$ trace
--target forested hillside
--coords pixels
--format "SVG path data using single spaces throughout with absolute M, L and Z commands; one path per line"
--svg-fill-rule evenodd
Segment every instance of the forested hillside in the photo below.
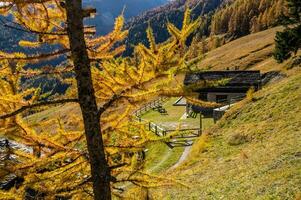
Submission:
M 279 18 L 285 11 L 284 0 L 236 0 L 235 2 L 217 10 L 213 16 L 211 26 L 211 35 L 215 35 L 227 33 L 231 34 L 233 36 L 237 37 L 267 29 L 268 27 L 275 26 L 278 22 Z
M 217 8 L 223 3 L 230 0 L 188 0 L 190 1 L 182 0 L 175 0 L 164 6 L 162 6 L 144 13 L 143 14 L 133 18 L 127 23 L 126 28 L 129 29 L 129 35 L 126 40 L 127 48 L 125 55 L 128 55 L 132 53 L 131 45 L 137 44 L 141 42 L 145 44 L 147 43 L 146 35 L 145 31 L 149 25 L 153 28 L 154 34 L 157 42 L 161 42 L 170 36 L 166 30 L 166 26 L 167 22 L 172 22 L 179 28 L 181 24 L 181 20 L 183 16 L 185 6 L 189 5 L 188 6 L 192 8 L 192 16 L 195 18 L 199 16 L 207 16 Z M 205 22 L 204 27 L 201 31 L 208 35 L 208 26 Z
M 131 45 L 141 42 L 145 44 L 147 40 L 145 32 L 149 24 L 153 28 L 155 37 L 159 43 L 168 37 L 168 33 L 165 29 L 166 23 L 169 21 L 174 23 L 178 26 L 180 26 L 180 20 L 183 15 L 184 7 L 188 5 L 193 9 L 193 17 L 202 16 L 203 19 L 198 30 L 194 33 L 195 39 L 195 43 L 202 43 L 204 53 L 234 39 L 248 34 L 257 32 L 275 26 L 279 24 L 280 16 L 286 12 L 284 0 L 193 0 L 189 1 L 181 0 L 176 0 L 167 5 L 154 9 L 130 20 L 126 26 L 130 31 L 129 36 L 126 41 L 127 47 L 126 56 L 132 52 Z M 216 35 L 222 35 L 217 37 Z

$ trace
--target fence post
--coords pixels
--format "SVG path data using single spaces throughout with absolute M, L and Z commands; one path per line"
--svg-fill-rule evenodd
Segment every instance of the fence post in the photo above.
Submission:
M 149 131 L 151 131 L 151 122 L 149 122 Z

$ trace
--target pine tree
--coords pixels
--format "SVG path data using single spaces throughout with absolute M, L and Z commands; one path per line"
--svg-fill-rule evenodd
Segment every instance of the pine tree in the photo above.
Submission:
M 301 2 L 298 0 L 287 0 L 288 14 L 283 17 L 282 21 L 285 26 L 285 30 L 281 32 L 277 32 L 276 35 L 275 40 L 276 44 L 274 53 L 274 57 L 278 62 L 282 62 L 286 60 L 292 56 L 292 54 L 296 54 L 301 47 Z
M 157 45 L 151 28 L 147 32 L 150 48 L 140 44 L 135 47 L 135 59 L 118 57 L 126 48 L 117 44 L 127 36 L 128 31 L 122 29 L 124 20 L 122 16 L 117 18 L 114 30 L 106 36 L 95 36 L 95 27 L 85 27 L 82 20 L 96 12 L 93 8 L 83 9 L 81 0 L 68 0 L 64 1 L 52 0 L 34 0 L 28 1 L 10 0 L 0 8 L 2 14 L 12 14 L 15 22 L 6 24 L 7 27 L 29 32 L 36 35 L 36 41 L 20 41 L 20 45 L 34 49 L 45 44 L 54 45 L 60 49 L 47 53 L 26 54 L 17 52 L 13 53 L 0 52 L 0 89 L 1 93 L 0 104 L 0 115 L 1 133 L 4 137 L 23 145 L 35 152 L 14 149 L 13 154 L 17 157 L 18 162 L 5 167 L 8 173 L 13 173 L 20 177 L 23 181 L 20 187 L 13 188 L 7 192 L 0 191 L 1 196 L 5 195 L 14 199 L 21 199 L 30 191 L 35 197 L 89 199 L 92 195 L 94 199 L 111 199 L 112 195 L 119 196 L 122 189 L 117 185 L 124 182 L 130 182 L 143 188 L 165 185 L 170 185 L 170 180 L 163 177 L 153 176 L 140 170 L 139 155 L 147 143 L 164 140 L 169 137 L 158 138 L 149 134 L 142 124 L 133 120 L 132 113 L 144 102 L 159 95 L 174 95 L 185 94 L 181 85 L 175 86 L 173 80 L 174 75 L 187 71 L 199 58 L 188 61 L 184 52 L 186 39 L 198 26 L 201 20 L 191 21 L 189 9 L 185 12 L 182 29 L 178 28 L 172 24 L 168 24 L 168 31 L 172 37 L 163 43 Z M 35 76 L 55 76 L 72 85 L 63 97 L 52 97 L 47 94 L 42 94 L 39 88 L 33 88 L 27 89 L 22 86 L 22 79 L 27 79 Z M 33 109 L 40 108 L 47 109 L 54 105 L 72 103 L 79 105 L 81 112 L 81 117 L 70 114 L 67 119 L 50 119 L 34 124 L 29 123 L 25 117 Z M 60 56 L 64 56 L 69 59 L 60 67 L 48 69 L 44 67 L 39 69 L 28 69 L 27 65 L 55 59 Z M 67 124 L 76 124 L 77 131 L 69 130 Z M 75 75 L 69 78 L 63 77 L 65 73 Z M 13 26 L 16 22 L 19 26 Z

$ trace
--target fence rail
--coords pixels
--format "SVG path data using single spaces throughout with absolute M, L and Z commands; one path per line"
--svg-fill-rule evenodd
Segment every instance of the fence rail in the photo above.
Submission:
M 154 133 L 158 136 L 164 137 L 169 135 L 168 134 L 173 132 L 177 132 L 180 133 L 172 137 L 175 138 L 192 138 L 197 137 L 201 135 L 201 131 L 199 128 L 191 129 L 166 129 L 152 122 L 149 122 L 148 126 L 149 126 L 148 130 Z
M 145 122 L 145 128 L 154 133 L 158 136 L 163 137 L 167 136 L 169 133 L 174 132 L 179 132 L 179 134 L 178 135 L 173 137 L 174 138 L 193 138 L 198 137 L 202 134 L 202 130 L 200 128 L 182 129 L 167 129 L 153 122 L 149 121 L 146 120 L 136 116 L 135 120 L 139 122 Z
M 161 105 L 169 99 L 170 98 L 165 97 L 161 97 L 151 102 L 147 103 L 143 105 L 137 110 L 134 113 L 135 116 L 139 117 L 143 114 L 150 110 L 158 107 L 159 106 L 163 106 Z

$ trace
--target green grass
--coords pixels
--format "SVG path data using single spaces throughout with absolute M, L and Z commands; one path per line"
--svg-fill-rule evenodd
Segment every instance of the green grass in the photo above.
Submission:
M 186 110 L 187 109 L 183 106 L 173 106 L 174 102 L 178 99 L 177 97 L 173 97 L 163 104 L 163 106 L 166 110 L 167 111 L 167 115 L 163 115 L 156 111 L 151 110 L 146 113 L 141 117 L 146 120 L 151 121 L 169 130 L 173 130 L 178 128 L 179 126 L 182 128 L 192 128 L 190 129 L 199 128 L 200 126 L 200 118 L 199 114 L 196 118 L 192 118 L 182 119 L 181 118 L 184 114 Z M 203 129 L 207 129 L 213 125 L 213 119 L 209 118 L 203 118 Z
M 208 137 L 204 146 L 204 140 L 201 139 L 193 145 L 189 159 L 178 168 L 171 172 L 167 172 L 164 176 L 176 178 L 191 187 L 187 189 L 175 186 L 168 188 L 152 190 L 156 199 L 235 199 L 239 200 L 252 199 L 269 199 L 273 200 L 292 199 L 300 199 L 301 189 L 301 70 L 295 72 L 295 75 L 284 80 L 278 83 L 267 87 L 255 94 L 253 101 L 245 101 L 232 108 L 220 122 L 208 132 Z M 238 138 L 241 137 L 245 139 L 240 142 L 234 144 L 231 141 L 234 137 Z
M 167 130 L 171 130 L 176 129 L 179 125 L 182 128 L 200 128 L 200 117 L 198 114 L 197 118 L 180 119 L 184 114 L 187 109 L 183 106 L 173 106 L 174 102 L 179 98 L 173 97 L 175 98 L 171 98 L 162 105 L 167 111 L 168 115 L 162 115 L 157 111 L 150 110 L 141 117 L 146 120 L 151 121 L 167 129 Z M 177 163 L 183 152 L 185 148 L 183 147 L 178 147 L 171 149 L 164 143 L 159 142 L 148 145 L 148 152 L 146 153 L 145 170 L 149 172 L 155 173 L 159 173 L 164 171 L 168 169 Z M 203 118 L 203 130 L 207 129 L 213 125 L 213 120 L 208 118 Z
M 146 154 L 146 158 L 144 168 L 147 172 L 156 174 L 168 169 L 177 163 L 177 162 L 181 156 L 184 150 L 184 147 L 179 147 L 171 149 L 164 143 L 162 142 L 158 142 L 156 143 L 150 144 L 147 148 L 148 150 Z
M 163 104 L 163 106 L 167 111 L 168 115 L 161 115 L 159 112 L 150 110 L 149 112 L 145 113 L 142 117 L 146 119 L 153 120 L 163 120 L 163 122 L 173 121 L 178 120 L 181 118 L 185 111 L 185 107 L 183 106 L 173 106 L 173 105 L 176 101 L 179 98 L 177 97 L 173 97 L 171 98 Z

